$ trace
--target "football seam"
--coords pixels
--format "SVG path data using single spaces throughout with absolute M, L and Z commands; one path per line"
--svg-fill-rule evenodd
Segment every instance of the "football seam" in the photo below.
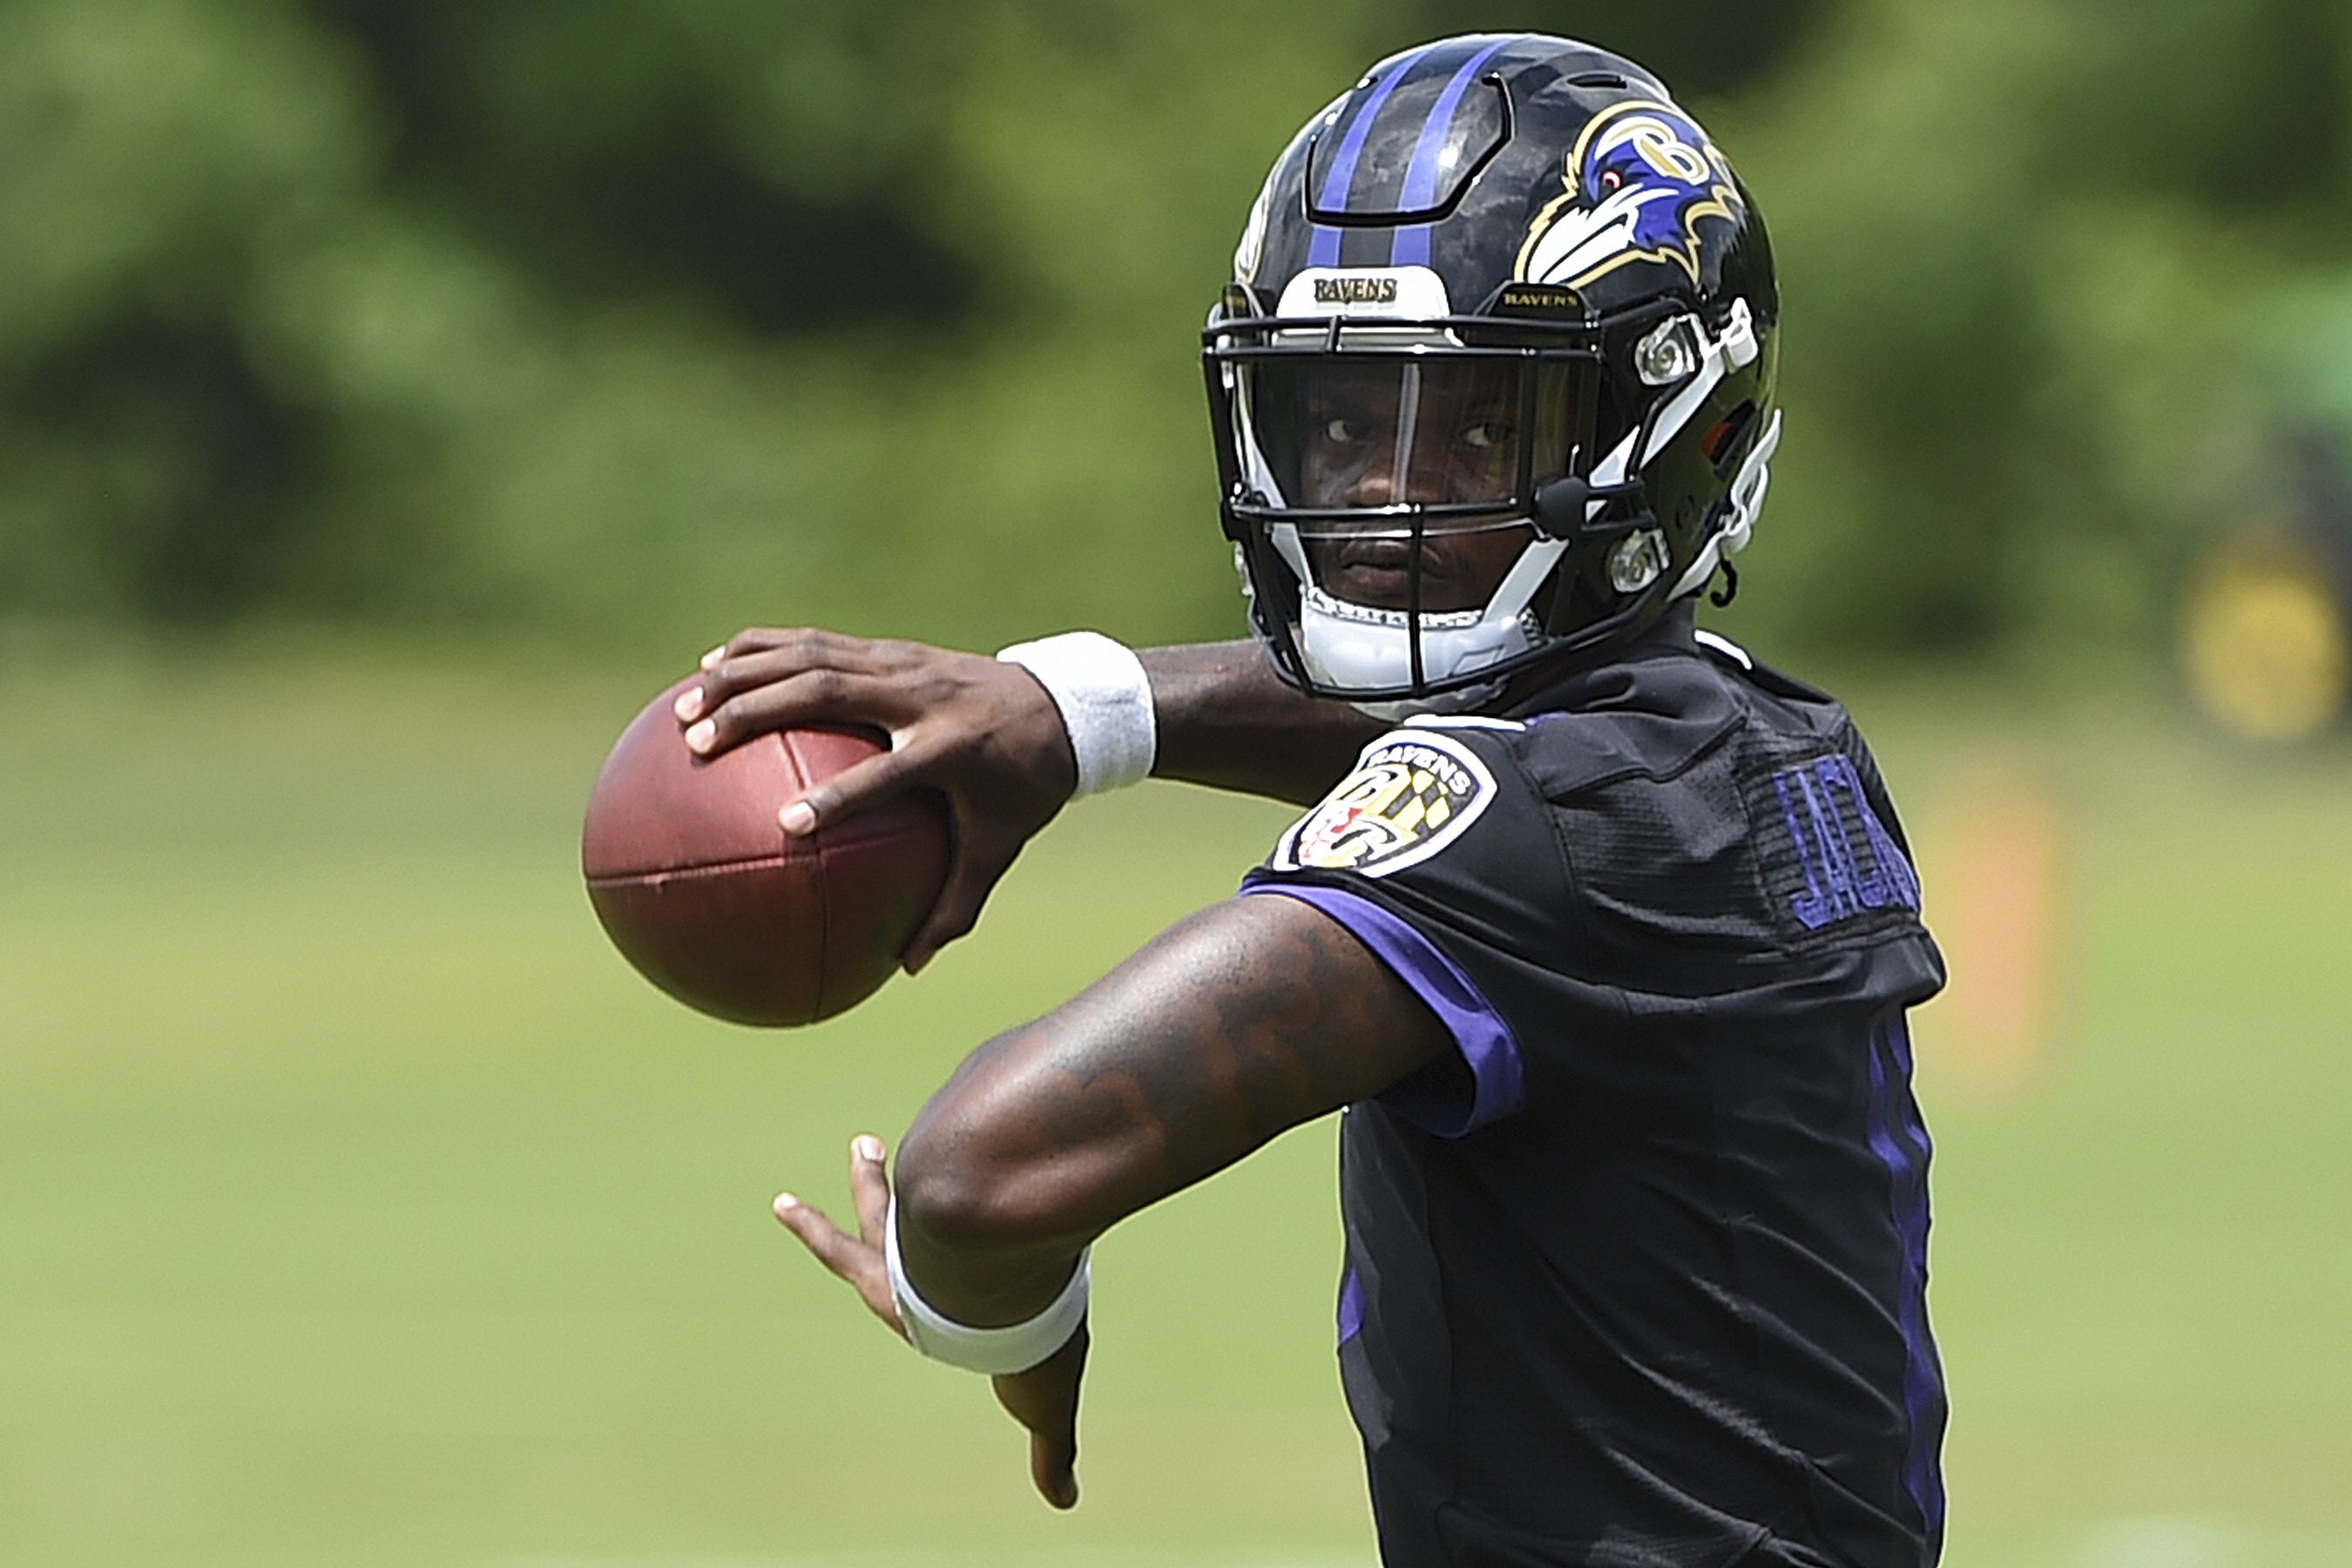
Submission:
M 818 910 L 818 960 L 815 1006 L 816 1017 L 827 1016 L 827 1002 L 831 985 L 830 957 L 833 945 L 832 912 L 829 885 L 830 869 L 824 849 L 821 847 L 816 855 L 817 866 L 813 879 Z
M 610 887 L 662 880 L 703 878 L 732 873 L 740 870 L 776 868 L 796 863 L 820 863 L 822 855 L 814 853 L 789 853 L 751 858 L 701 863 L 672 868 L 657 868 L 588 875 L 585 879 L 590 887 Z
M 824 843 L 815 842 L 810 846 L 815 862 L 812 877 L 817 910 L 816 979 L 813 1006 L 815 1018 L 825 1017 L 831 942 L 831 912 Z M 795 776 L 797 789 L 804 792 L 814 782 L 809 765 L 797 742 L 797 731 L 782 731 L 779 733 L 779 744 Z
M 871 820 L 865 815 L 820 832 L 812 838 L 798 841 L 804 847 L 751 858 L 685 862 L 676 867 L 644 867 L 623 870 L 589 871 L 583 865 L 583 874 L 592 880 L 672 874 L 751 865 L 768 866 L 793 859 L 814 860 L 828 847 L 887 841 L 906 831 L 903 824 L 883 818 L 878 808 Z

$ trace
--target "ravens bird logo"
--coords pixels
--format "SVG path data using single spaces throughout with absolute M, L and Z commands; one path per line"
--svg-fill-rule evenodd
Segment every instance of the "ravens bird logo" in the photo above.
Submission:
M 1699 225 L 1709 217 L 1737 223 L 1741 203 L 1727 163 L 1693 120 L 1667 101 L 1637 100 L 1613 104 L 1589 121 L 1565 163 L 1567 192 L 1540 209 L 1517 259 L 1516 279 L 1580 289 L 1623 266 L 1638 262 L 1674 263 L 1700 283 Z

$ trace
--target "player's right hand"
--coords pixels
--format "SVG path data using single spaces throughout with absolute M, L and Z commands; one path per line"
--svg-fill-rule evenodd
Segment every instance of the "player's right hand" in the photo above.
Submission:
M 782 808 L 783 830 L 801 837 L 915 788 L 938 789 L 948 800 L 954 828 L 952 859 L 942 894 L 904 955 L 907 972 L 919 971 L 940 948 L 971 930 L 987 897 L 1025 843 L 1070 797 L 1077 782 L 1075 756 L 1056 707 L 1026 669 L 988 657 L 903 641 L 877 640 L 806 629 L 746 629 L 703 658 L 703 679 L 680 698 L 677 711 L 689 747 L 710 756 L 761 733 L 809 725 L 859 723 L 887 731 L 892 749 L 825 780 Z

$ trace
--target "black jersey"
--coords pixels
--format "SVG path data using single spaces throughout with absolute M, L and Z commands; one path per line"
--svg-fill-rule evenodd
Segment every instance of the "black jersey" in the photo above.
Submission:
M 1457 1050 L 1343 1117 L 1341 1152 L 1347 1253 L 1339 1309 L 1342 1383 L 1364 1441 L 1383 1560 L 1393 1568 L 1431 1565 L 1923 1568 L 1939 1555 L 1945 1393 L 1925 1310 L 1927 1137 L 1912 1096 L 1905 1013 L 1943 981 L 1901 830 L 1869 753 L 1843 709 L 1676 622 L 1603 667 L 1579 671 L 1507 719 L 1416 719 L 1368 747 L 1355 773 L 1287 833 L 1244 891 L 1301 898 L 1349 927 L 1416 991 L 1452 1031 Z

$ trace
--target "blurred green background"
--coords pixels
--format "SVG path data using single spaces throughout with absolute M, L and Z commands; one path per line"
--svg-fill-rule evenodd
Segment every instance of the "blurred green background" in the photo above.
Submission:
M 1939 1140 L 1935 1310 L 1953 1384 L 1954 1568 L 2284 1568 L 2352 1563 L 2352 1146 L 2335 1127 L 2352 1089 L 2352 755 L 2338 732 L 2263 751 L 2223 739 L 2179 700 L 2175 628 L 2215 541 L 2302 538 L 2340 605 L 2341 451 L 2352 436 L 2352 16 L 2338 0 L 2179 0 L 2131 16 L 2042 0 L 1457 5 L 730 0 L 0 0 L 0 1562 L 14 1563 L 1001 1564 L 1328 1568 L 1371 1561 L 1360 1469 L 1328 1356 L 1337 1250 L 1329 1129 L 1312 1128 L 1107 1242 L 1079 1514 L 1049 1517 L 983 1390 L 897 1350 L 767 1217 L 778 1186 L 839 1205 L 846 1137 L 897 1131 L 963 1049 L 1061 999 L 1179 912 L 1223 895 L 1285 818 L 1281 808 L 1161 785 L 1074 808 L 1025 857 L 974 937 L 837 1023 L 775 1037 L 703 1022 L 652 994 L 604 948 L 576 885 L 576 816 L 603 749 L 641 700 L 737 626 L 814 622 L 980 647 L 1077 624 L 1142 640 L 1236 634 L 1240 605 L 1215 529 L 1194 339 L 1265 163 L 1300 121 L 1377 55 L 1446 30 L 1532 26 L 1596 38 L 1654 64 L 1712 127 L 1770 215 L 1787 300 L 1785 460 L 1727 631 L 1850 695 L 1907 808 L 1956 985 L 1920 1018 L 1922 1094 Z

